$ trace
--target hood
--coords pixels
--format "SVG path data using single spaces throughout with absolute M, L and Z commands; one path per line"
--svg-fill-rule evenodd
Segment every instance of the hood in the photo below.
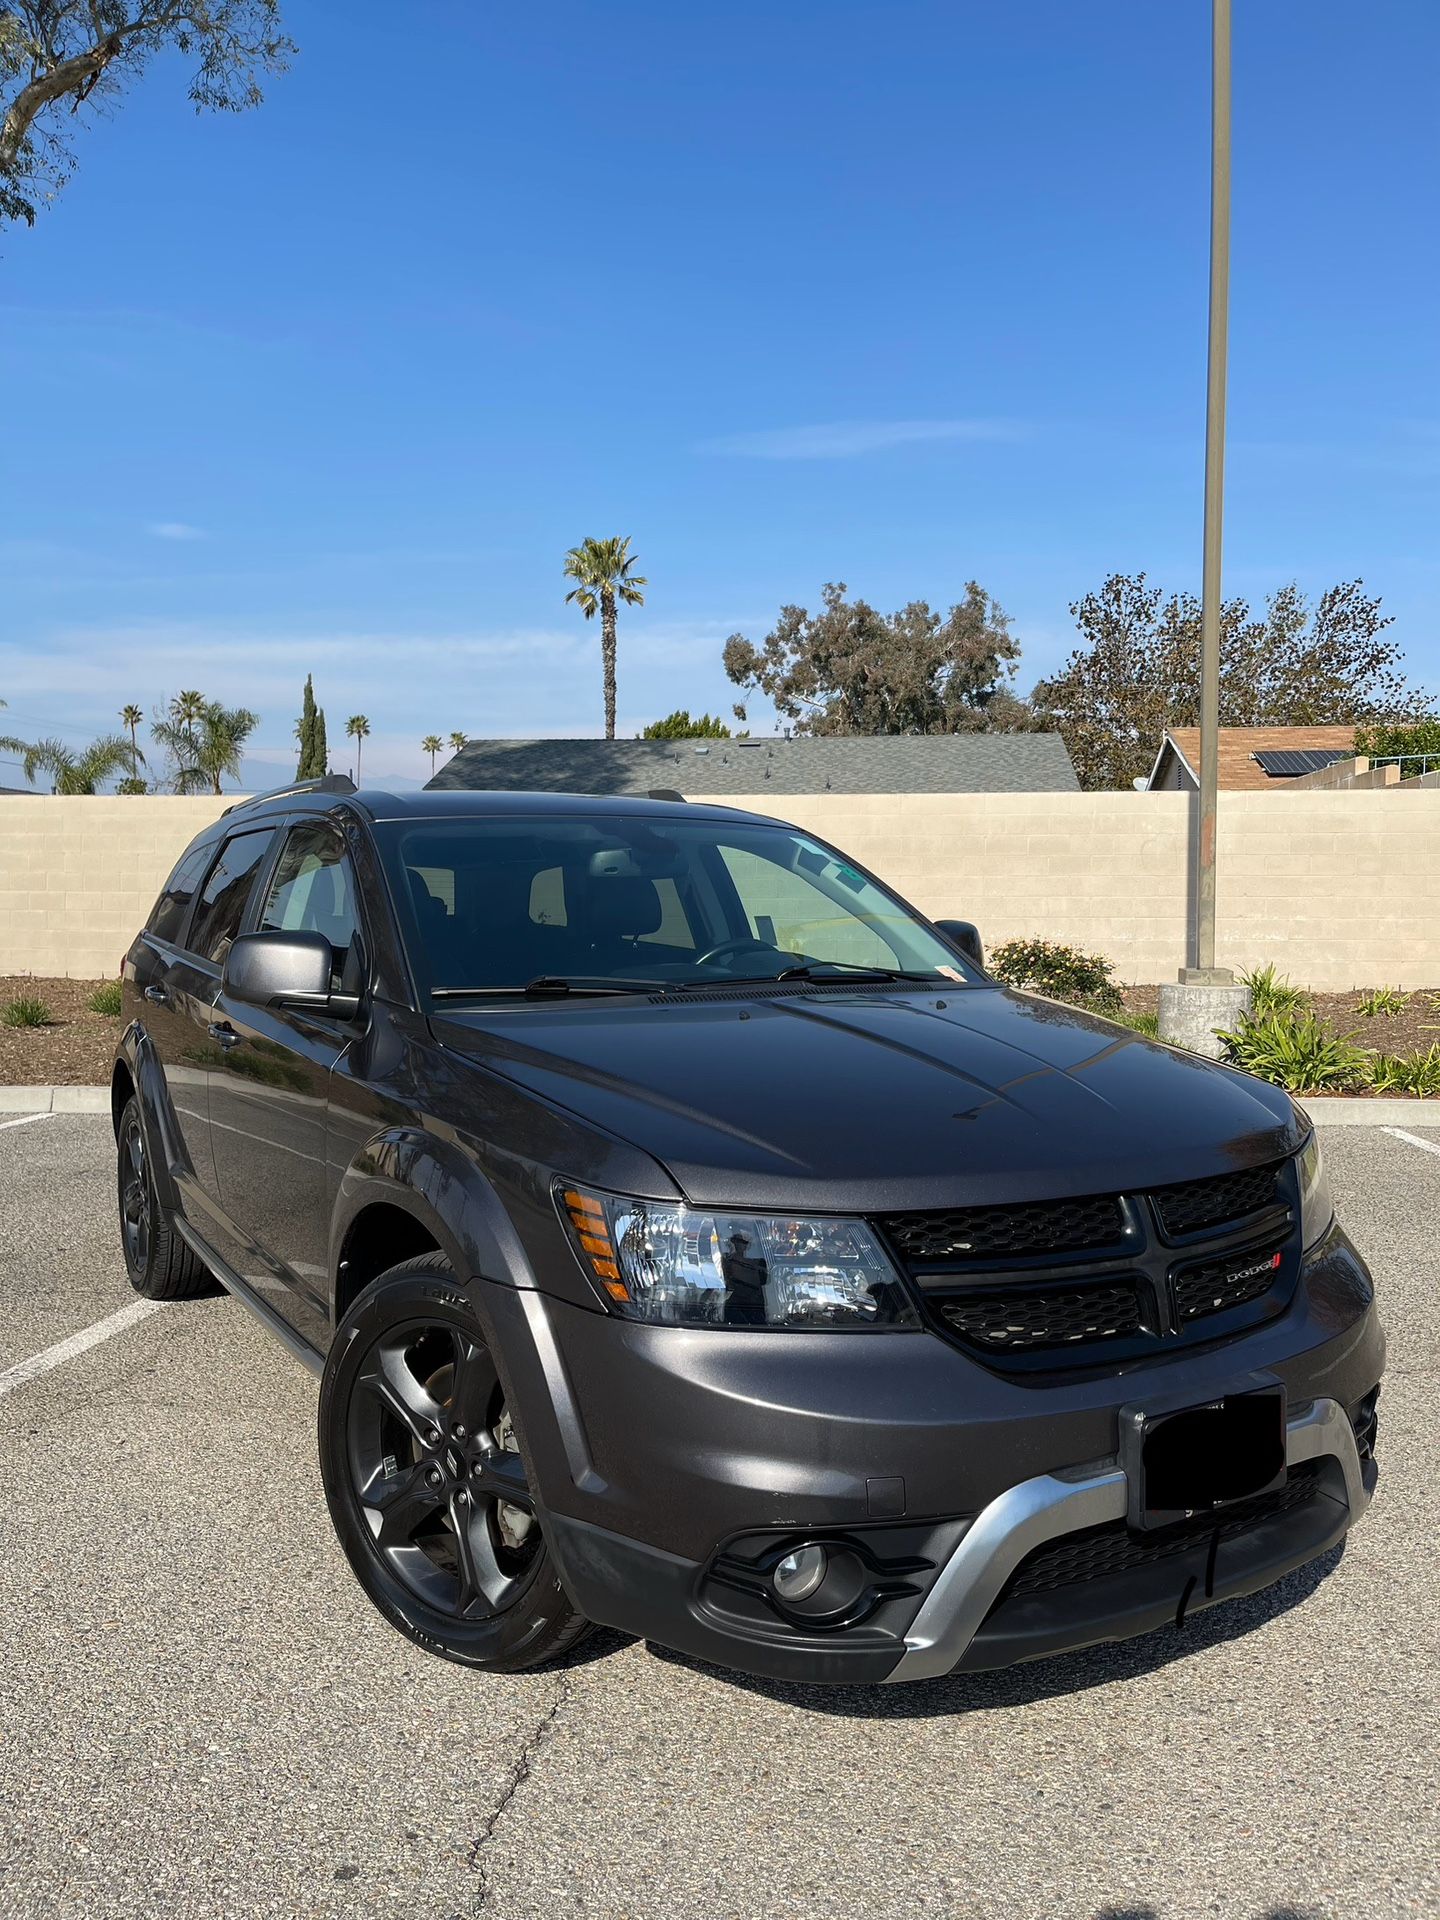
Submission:
M 1305 1131 L 1284 1091 L 1063 1005 L 997 988 L 960 988 L 942 995 L 911 990 L 765 994 L 743 999 L 587 1000 L 450 1013 L 431 1022 L 443 1045 L 649 1152 L 696 1204 L 850 1211 L 970 1204 L 1125 1190 L 1193 1179 L 1270 1159 L 1298 1147 Z

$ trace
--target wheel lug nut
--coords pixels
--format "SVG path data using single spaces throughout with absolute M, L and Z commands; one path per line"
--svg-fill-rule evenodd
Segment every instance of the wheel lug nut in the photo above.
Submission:
M 432 1446 L 439 1446 L 442 1439 L 442 1434 L 438 1428 L 432 1428 L 428 1435 L 428 1444 Z
M 463 1506 L 468 1506 L 470 1496 L 466 1489 L 462 1488 L 457 1491 L 456 1496 L 457 1505 Z
M 467 1436 L 467 1431 L 464 1425 L 458 1424 L 453 1427 L 453 1434 L 455 1438 L 460 1441 L 464 1441 Z
M 427 1483 L 433 1487 L 440 1486 L 442 1479 L 442 1475 L 440 1471 L 432 1468 L 426 1475 Z

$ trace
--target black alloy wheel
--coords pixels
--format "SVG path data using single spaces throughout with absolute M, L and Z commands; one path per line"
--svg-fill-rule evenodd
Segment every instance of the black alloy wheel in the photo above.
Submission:
M 538 1664 L 572 1644 L 586 1626 L 566 1599 L 551 1560 L 498 1369 L 469 1302 L 441 1257 L 432 1254 L 391 1270 L 362 1295 L 337 1331 L 321 1390 L 320 1455 L 332 1518 L 353 1569 L 375 1604 L 395 1625 L 429 1649 L 467 1664 L 509 1671 Z
M 117 1194 L 121 1244 L 128 1278 L 136 1292 L 151 1300 L 180 1300 L 218 1292 L 217 1283 L 174 1227 L 159 1199 L 138 1101 L 132 1095 L 122 1111 L 117 1131 Z

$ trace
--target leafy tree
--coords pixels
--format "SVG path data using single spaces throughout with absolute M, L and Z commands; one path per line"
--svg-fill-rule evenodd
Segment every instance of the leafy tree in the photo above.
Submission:
M 564 574 L 578 583 L 566 595 L 566 604 L 575 600 L 587 620 L 599 611 L 601 615 L 605 716 L 605 738 L 614 740 L 616 705 L 616 629 L 617 601 L 622 600 L 628 605 L 643 605 L 646 579 L 631 572 L 637 557 L 630 555 L 630 538 L 588 539 L 566 553 Z
M 295 731 L 300 747 L 296 776 L 297 782 L 323 778 L 328 771 L 328 754 L 323 710 L 317 707 L 313 693 L 312 676 L 307 674 L 302 701 L 302 714 L 296 724 Z
M 173 49 L 196 62 L 188 93 L 196 108 L 238 112 L 261 102 L 261 75 L 283 70 L 295 48 L 280 30 L 278 0 L 9 0 L 0 14 L 0 94 L 4 104 L 0 129 L 0 219 L 34 224 L 38 202 L 55 198 L 75 167 L 66 125 L 89 102 L 115 101 L 157 55 Z
M 1371 725 L 1356 729 L 1355 744 L 1356 753 L 1374 759 L 1390 756 L 1424 756 L 1440 759 L 1440 718 L 1432 718 L 1408 723 Z
M 1087 788 L 1123 787 L 1149 772 L 1165 728 L 1199 724 L 1201 606 L 1192 594 L 1165 595 L 1142 575 L 1110 575 L 1101 588 L 1070 607 L 1085 640 L 1056 675 L 1038 684 L 1031 696 L 1037 718 L 1061 731 L 1082 783 Z M 1391 621 L 1357 579 L 1331 588 L 1312 606 L 1293 582 L 1269 596 L 1263 613 L 1253 613 L 1245 599 L 1229 599 L 1221 608 L 1220 722 L 1229 726 L 1346 724 L 1414 717 L 1433 710 L 1432 698 L 1406 683 L 1399 645 L 1383 636 Z
M 440 736 L 432 733 L 424 737 L 421 743 L 422 751 L 430 754 L 432 769 L 432 778 L 435 771 L 435 764 L 438 753 L 443 750 L 444 743 Z
M 356 772 L 355 779 L 356 785 L 360 786 L 361 754 L 363 739 L 369 736 L 371 730 L 368 718 L 362 714 L 355 714 L 347 719 L 345 730 L 347 736 L 356 739 Z
M 176 793 L 221 792 L 223 776 L 239 779 L 244 743 L 259 724 L 259 716 L 246 708 L 229 709 L 216 701 L 206 701 L 198 695 L 184 694 L 171 703 L 171 718 L 152 721 L 152 738 L 169 756 L 174 769 L 172 777 Z M 183 702 L 185 718 L 173 717 Z M 198 713 L 193 708 L 194 699 L 201 699 Z
M 0 748 L 23 754 L 25 778 L 33 783 L 35 772 L 43 770 L 51 775 L 54 792 L 64 795 L 93 795 L 102 783 L 132 764 L 133 743 L 121 734 L 98 737 L 88 748 L 76 751 L 54 738 L 31 743 L 9 736 L 0 736 Z
M 776 624 L 759 648 L 738 632 L 727 640 L 722 661 L 729 678 L 744 689 L 762 694 L 805 735 L 938 733 L 1027 726 L 1026 706 L 1008 688 L 1020 650 L 1002 610 L 976 582 L 970 582 L 965 597 L 943 618 L 920 599 L 887 616 L 860 599 L 847 601 L 845 583 L 826 583 L 819 614 L 791 604 L 782 608 Z
M 458 752 L 468 744 L 468 737 L 463 731 L 455 730 L 448 735 L 449 743 L 453 751 Z
M 137 729 L 144 719 L 143 709 L 131 702 L 121 709 L 119 715 L 124 726 L 129 730 L 132 749 L 132 761 L 131 770 L 132 778 L 139 779 L 138 767 L 142 756 L 138 748 Z
M 687 709 L 678 709 L 664 719 L 648 724 L 640 737 L 649 739 L 731 738 L 731 730 L 717 717 L 712 717 L 707 713 L 692 719 Z

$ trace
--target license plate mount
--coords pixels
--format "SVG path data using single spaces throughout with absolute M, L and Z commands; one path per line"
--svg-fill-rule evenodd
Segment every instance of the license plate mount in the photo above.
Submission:
M 1237 1502 L 1281 1487 L 1286 1481 L 1285 1388 L 1278 1381 L 1232 1392 L 1205 1403 L 1159 1407 L 1130 1406 L 1121 1410 L 1121 1461 L 1127 1477 L 1127 1523 L 1137 1531 L 1150 1531 L 1190 1519 L 1222 1514 Z

